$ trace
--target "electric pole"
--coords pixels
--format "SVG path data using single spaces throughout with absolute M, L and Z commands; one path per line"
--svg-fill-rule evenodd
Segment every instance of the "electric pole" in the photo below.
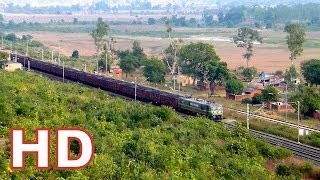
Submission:
M 41 49 L 42 57 L 42 62 L 44 59 L 44 51 L 45 50 Z

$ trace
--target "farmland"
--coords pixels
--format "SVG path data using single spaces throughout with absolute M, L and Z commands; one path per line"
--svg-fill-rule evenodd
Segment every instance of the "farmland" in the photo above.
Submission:
M 245 61 L 242 56 L 244 50 L 237 47 L 231 41 L 231 37 L 235 35 L 236 31 L 235 29 L 215 29 L 177 28 L 176 32 L 180 33 L 197 32 L 198 35 L 191 35 L 183 38 L 185 43 L 201 41 L 213 44 L 218 54 L 222 60 L 228 63 L 229 68 L 233 69 L 245 65 Z M 272 72 L 276 70 L 285 70 L 290 64 L 289 58 L 290 53 L 286 46 L 283 42 L 285 41 L 285 32 L 269 31 L 265 31 L 262 31 L 262 35 L 265 39 L 266 43 L 257 46 L 254 50 L 254 56 L 249 64 L 256 67 L 261 71 Z M 61 47 L 61 53 L 69 57 L 74 49 L 79 50 L 81 56 L 93 56 L 95 52 L 93 41 L 89 33 L 74 33 L 52 32 L 24 32 L 18 34 L 29 34 L 33 36 L 35 40 L 39 41 L 50 48 L 57 51 L 59 46 Z M 116 41 L 115 48 L 122 50 L 130 49 L 134 40 L 139 40 L 147 55 L 160 56 L 162 50 L 168 47 L 170 43 L 168 39 L 164 38 L 165 34 L 165 29 L 163 27 L 158 29 L 164 32 L 157 37 L 137 36 L 125 35 L 113 36 Z M 318 50 L 319 44 L 313 42 L 320 39 L 320 36 L 315 32 L 311 33 L 308 33 L 306 46 L 303 55 L 296 60 L 297 65 L 304 60 L 319 57 L 320 53 Z M 136 32 L 139 30 L 136 26 L 128 27 L 115 26 L 114 30 L 124 29 L 127 33 L 132 32 Z M 149 27 L 139 27 L 145 31 Z

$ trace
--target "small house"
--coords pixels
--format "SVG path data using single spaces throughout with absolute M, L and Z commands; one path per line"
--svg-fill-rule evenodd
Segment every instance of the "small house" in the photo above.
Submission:
M 263 105 L 266 109 L 273 110 L 275 110 L 279 112 L 296 112 L 296 110 L 289 104 L 284 103 L 280 102 L 264 102 Z
M 122 77 L 123 75 L 123 70 L 119 67 L 112 67 L 111 70 L 113 77 Z
M 246 88 L 241 95 L 235 95 L 227 93 L 226 96 L 227 99 L 236 100 L 234 101 L 242 102 L 242 100 L 247 99 L 247 98 L 252 99 L 252 97 L 256 94 L 261 94 L 262 92 L 262 90 L 258 88 Z

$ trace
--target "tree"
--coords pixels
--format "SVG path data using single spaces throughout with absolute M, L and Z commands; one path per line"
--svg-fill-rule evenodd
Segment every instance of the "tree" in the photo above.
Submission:
M 22 36 L 22 40 L 27 41 L 32 39 L 34 37 L 32 36 L 28 34 L 29 35 L 24 35 Z
M 210 62 L 215 61 L 220 61 L 220 59 L 216 53 L 213 45 L 208 44 L 208 43 L 199 42 L 197 43 L 191 43 L 187 45 L 182 46 L 182 47 L 179 54 L 179 63 L 182 68 L 183 73 L 192 77 L 195 79 L 199 79 L 202 81 L 208 81 L 208 78 Z
M 233 38 L 234 42 L 237 46 L 238 47 L 246 48 L 246 52 L 243 55 L 243 56 L 247 61 L 247 68 L 249 67 L 248 63 L 253 55 L 253 43 L 256 41 L 260 43 L 264 42 L 262 36 L 261 38 L 259 32 L 246 27 L 243 27 L 238 29 L 238 35 Z
M 183 43 L 183 42 L 181 39 L 177 40 L 173 40 L 171 34 L 173 30 L 172 28 L 169 20 L 166 21 L 167 32 L 167 36 L 170 41 L 171 41 L 169 47 L 163 52 L 162 53 L 163 56 L 167 66 L 170 71 L 171 79 L 173 79 L 177 72 L 178 68 L 178 54 L 180 50 Z
M 264 98 L 262 94 L 255 94 L 252 98 L 252 103 L 255 104 L 262 104 L 264 100 Z
M 212 95 L 214 92 L 215 86 L 216 84 L 225 85 L 225 84 L 231 77 L 229 70 L 227 67 L 227 63 L 223 62 L 216 61 L 212 61 L 209 63 L 208 70 L 209 70 L 208 75 L 208 79 L 210 82 L 210 90 Z
M 301 105 L 300 108 L 301 112 L 303 115 L 312 116 L 312 115 L 315 111 L 320 109 L 320 95 L 315 87 L 309 87 L 302 85 L 300 87 L 299 85 L 298 91 L 290 96 L 289 99 L 289 100 L 294 102 L 299 101 L 300 101 Z
M 197 26 L 197 22 L 196 18 L 190 18 L 189 23 L 190 21 L 190 25 L 194 27 Z
M 147 60 L 144 68 L 143 71 L 144 76 L 149 82 L 158 83 L 164 82 L 165 80 L 166 69 L 164 63 L 158 59 L 154 57 L 151 57 L 153 58 Z
M 4 20 L 4 18 L 2 14 L 0 14 L 0 24 L 2 24 Z
M 145 58 L 146 58 L 146 56 L 143 51 L 143 47 L 142 49 L 140 42 L 136 40 L 133 42 L 132 53 L 132 54 L 141 60 Z
M 286 70 L 285 75 L 285 77 L 284 77 L 286 81 L 287 82 L 291 83 L 294 78 L 295 80 L 298 76 L 298 73 L 296 68 L 293 64 L 289 69 L 290 70 Z
M 312 85 L 320 85 L 320 60 L 318 59 L 310 59 L 312 60 L 305 61 L 301 63 L 301 70 L 304 77 L 307 82 Z
M 228 27 L 233 27 L 235 25 L 239 24 L 244 21 L 245 21 L 245 15 L 244 10 L 240 7 L 238 8 L 234 8 L 227 12 L 224 17 L 223 20 L 224 23 L 225 21 Z
M 98 18 L 98 21 L 96 25 L 96 29 L 92 31 L 90 35 L 91 35 L 93 39 L 96 46 L 96 55 L 98 55 L 101 50 L 102 50 L 106 43 L 107 42 L 105 38 L 106 37 L 108 33 L 109 27 L 105 22 L 103 22 L 102 18 Z
M 251 82 L 253 79 L 255 74 L 256 76 L 257 72 L 257 69 L 254 67 L 246 67 L 248 68 L 244 68 L 241 74 L 242 74 L 245 79 L 246 82 Z
M 0 67 L 4 64 L 8 62 L 9 54 L 5 52 L 1 51 L 0 52 Z
M 264 101 L 273 102 L 278 102 L 280 97 L 279 92 L 275 87 L 267 86 L 266 88 L 262 90 L 262 93 Z
M 291 64 L 293 65 L 295 59 L 302 54 L 303 50 L 303 47 L 302 47 L 306 37 L 305 30 L 301 29 L 299 25 L 297 24 L 289 24 L 285 26 L 284 31 L 289 34 L 286 36 L 286 41 L 291 54 L 290 55 L 289 59 L 291 60 Z
M 236 79 L 232 79 L 228 81 L 227 80 L 226 87 L 226 92 L 230 94 L 238 95 L 242 93 L 244 89 L 243 83 L 240 81 Z
M 16 35 L 13 33 L 9 33 L 11 34 L 6 35 L 5 39 L 9 41 L 16 41 L 17 39 Z
M 122 51 L 119 56 L 120 58 L 120 62 L 119 64 L 121 69 L 126 73 L 126 78 L 128 73 L 130 73 L 134 72 L 139 65 L 139 58 L 132 53 L 131 54 L 128 50 L 126 51 Z
M 78 50 L 74 50 L 71 57 L 76 60 L 79 59 L 79 51 Z
M 154 18 L 149 18 L 148 21 L 148 25 L 152 25 L 156 24 L 156 19 Z
M 73 18 L 73 24 L 77 24 L 78 22 L 78 18 Z

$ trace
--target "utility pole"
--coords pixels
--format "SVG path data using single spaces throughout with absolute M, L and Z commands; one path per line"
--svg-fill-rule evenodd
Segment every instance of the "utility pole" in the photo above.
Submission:
M 105 61 L 106 59 L 106 75 L 108 72 L 108 53 L 107 55 L 108 51 L 106 49 Z
M 53 51 L 51 51 L 51 60 L 53 63 Z
M 179 65 L 178 67 L 178 71 L 177 69 L 178 73 L 178 94 L 180 97 L 181 83 L 180 74 Z
M 96 65 L 96 72 L 98 75 L 99 71 L 99 61 L 98 63 L 99 60 L 97 58 Z
M 250 114 L 249 108 L 249 104 L 247 104 L 247 129 L 249 130 L 250 129 L 249 124 L 249 112 Z
M 286 82 L 286 122 L 288 118 L 288 85 Z
M 1 49 L 3 49 L 4 48 L 3 35 L 1 35 Z
M 42 57 L 42 62 L 44 59 L 44 51 L 45 50 L 41 49 Z
M 176 75 L 173 76 L 174 80 L 174 84 L 173 89 L 173 94 L 175 94 L 176 86 Z
M 27 42 L 27 46 L 26 53 L 26 57 L 28 57 L 28 48 L 29 50 L 28 43 L 28 39 Z
M 86 64 L 83 64 L 84 68 L 84 72 L 86 72 Z
M 135 83 L 134 81 L 135 85 L 135 101 L 136 103 L 137 97 L 136 99 L 137 95 L 137 77 L 135 77 Z
M 298 109 L 298 143 L 300 143 L 300 101 L 297 101 Z
M 13 62 L 17 62 L 17 51 L 15 51 L 15 61 Z
M 60 61 L 60 45 L 59 43 L 58 52 L 58 60 L 59 66 L 61 62 Z
M 28 60 L 28 71 L 30 71 L 30 60 Z
M 12 45 L 12 41 L 10 44 L 10 52 L 12 53 L 13 48 Z
M 62 73 L 63 77 L 63 81 L 64 83 L 65 75 L 65 70 L 64 61 L 62 62 L 63 64 L 63 75 Z

